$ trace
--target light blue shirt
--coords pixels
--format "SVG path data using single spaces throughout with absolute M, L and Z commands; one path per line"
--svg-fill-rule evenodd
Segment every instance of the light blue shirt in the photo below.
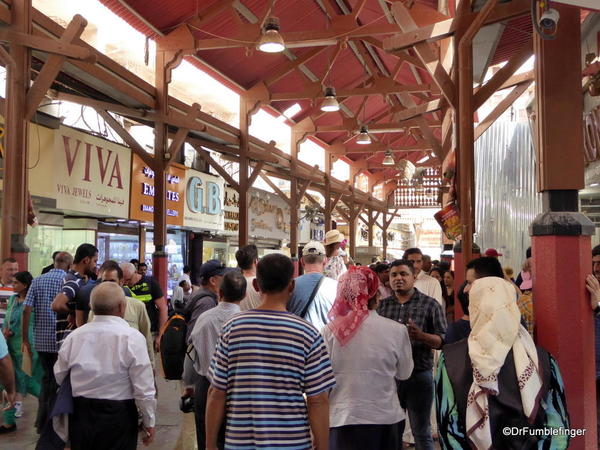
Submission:
M 221 301 L 217 306 L 203 313 L 198 317 L 190 336 L 190 343 L 194 348 L 193 362 L 191 361 L 190 356 L 186 355 L 184 366 L 184 383 L 189 386 L 193 384 L 194 376 L 194 372 L 206 377 L 208 374 L 212 357 L 223 326 L 230 318 L 241 311 L 239 304 Z

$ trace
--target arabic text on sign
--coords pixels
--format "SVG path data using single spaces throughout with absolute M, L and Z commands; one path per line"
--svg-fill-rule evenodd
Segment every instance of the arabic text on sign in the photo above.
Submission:
M 179 177 L 180 176 L 167 174 L 167 182 L 170 184 L 177 184 L 181 181 Z M 155 172 L 151 169 L 147 166 L 143 167 L 142 172 L 146 177 L 150 178 L 154 178 L 155 176 Z

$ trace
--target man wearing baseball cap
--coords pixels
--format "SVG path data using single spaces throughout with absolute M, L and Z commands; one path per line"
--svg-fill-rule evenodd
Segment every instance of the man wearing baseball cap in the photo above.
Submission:
M 326 254 L 325 247 L 320 242 L 314 241 L 310 241 L 304 247 L 302 251 L 301 263 L 304 269 L 304 275 L 295 279 L 295 287 L 291 298 L 287 306 L 288 311 L 305 319 L 312 324 L 319 330 L 328 322 L 327 315 L 335 299 L 337 288 L 337 281 L 331 278 L 323 276 L 323 272 L 326 261 Z
M 490 248 L 486 250 L 484 256 L 488 257 L 492 257 L 497 258 L 503 255 L 493 248 Z
M 198 316 L 204 312 L 216 306 L 217 306 L 219 289 L 224 275 L 229 269 L 225 267 L 225 264 L 218 260 L 209 260 L 200 266 L 199 275 L 201 282 L 201 287 L 186 304 L 184 312 L 184 316 L 187 322 L 187 330 L 186 341 L 189 341 L 190 335 L 193 329 Z

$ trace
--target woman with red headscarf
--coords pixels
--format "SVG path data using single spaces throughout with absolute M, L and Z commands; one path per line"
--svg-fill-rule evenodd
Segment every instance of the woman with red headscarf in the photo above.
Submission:
M 332 391 L 329 402 L 330 422 L 330 450 L 362 450 L 369 448 L 384 450 L 396 450 L 399 446 L 398 424 L 406 418 L 399 403 L 395 379 L 404 380 L 411 375 L 413 368 L 412 351 L 406 326 L 378 315 L 376 311 L 379 278 L 371 269 L 361 266 L 352 266 L 339 278 L 336 300 L 329 314 L 330 323 L 323 328 L 322 333 L 329 352 L 337 384 Z

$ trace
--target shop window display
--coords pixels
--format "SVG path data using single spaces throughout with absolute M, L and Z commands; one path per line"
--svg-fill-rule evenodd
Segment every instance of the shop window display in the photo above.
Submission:
M 99 252 L 99 261 L 103 262 L 110 259 L 120 263 L 129 261 L 139 256 L 139 240 L 138 236 L 109 233 L 98 233 L 97 245 Z
M 52 262 L 52 255 L 54 251 L 65 251 L 74 255 L 78 246 L 83 243 L 96 243 L 96 232 L 93 230 L 65 230 L 61 227 L 53 226 L 41 225 L 29 228 L 26 238 L 26 243 L 30 250 L 29 256 L 29 270 L 32 275 L 37 276 L 41 274 L 41 269 Z
M 184 256 L 187 252 L 186 237 L 186 231 L 176 231 L 167 233 L 167 242 L 165 249 L 168 255 L 168 290 L 167 295 L 171 296 L 174 288 L 176 287 L 178 279 L 182 275 L 185 262 Z M 153 232 L 146 232 L 146 241 L 145 262 L 148 267 L 148 274 L 152 275 L 152 255 L 154 251 L 153 236 Z

